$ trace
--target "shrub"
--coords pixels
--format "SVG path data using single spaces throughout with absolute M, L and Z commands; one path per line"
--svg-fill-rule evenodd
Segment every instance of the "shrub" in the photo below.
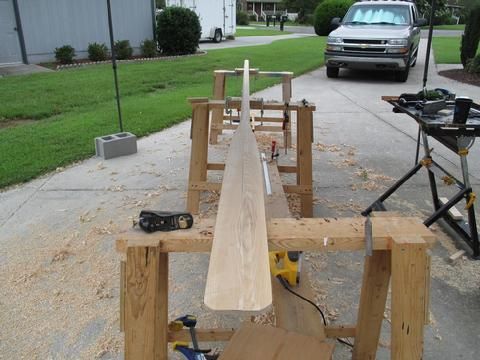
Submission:
M 133 50 L 130 44 L 129 40 L 118 40 L 120 41 L 116 41 L 114 45 L 116 56 L 117 59 L 122 60 L 131 58 L 133 54 Z
M 104 43 L 100 44 L 95 42 L 93 43 L 89 43 L 88 48 L 88 56 L 89 60 L 94 61 L 103 61 L 107 59 L 108 57 L 108 49 L 107 47 Z
M 480 37 L 480 4 L 479 4 L 472 8 L 466 22 L 464 33 L 462 36 L 461 45 L 461 61 L 465 69 L 469 59 L 471 59 L 475 57 L 478 48 Z
M 355 1 L 353 0 L 325 0 L 316 7 L 314 14 L 314 28 L 317 35 L 322 36 L 328 35 L 331 29 L 331 20 L 336 17 L 343 18 L 350 7 Z
M 257 20 L 256 16 L 252 14 L 250 16 L 249 14 L 248 20 L 251 21 L 256 22 Z M 259 21 L 263 21 L 263 19 L 264 18 L 260 19 L 262 18 L 259 18 Z
M 55 48 L 55 55 L 56 61 L 60 63 L 61 64 L 69 64 L 73 63 L 73 59 L 76 55 L 75 50 L 72 46 L 68 45 L 65 45 L 59 48 Z
M 153 40 L 145 39 L 141 44 L 140 49 L 141 47 L 141 53 L 143 57 L 150 58 L 155 57 L 157 54 L 157 45 L 155 40 Z
M 157 20 L 157 35 L 159 47 L 162 53 L 169 55 L 179 55 L 196 53 L 201 33 L 201 26 L 197 15 L 190 9 L 178 7 L 167 7 L 163 12 L 158 15 Z
M 236 24 L 239 25 L 249 25 L 249 18 L 247 13 L 240 11 L 239 10 L 236 14 Z
M 469 60 L 467 66 L 466 70 L 470 73 L 476 74 L 480 74 L 480 54 L 479 54 L 474 57 L 474 58 Z

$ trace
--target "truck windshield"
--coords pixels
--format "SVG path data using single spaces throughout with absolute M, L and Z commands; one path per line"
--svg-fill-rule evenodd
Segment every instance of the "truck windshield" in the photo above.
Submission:
M 407 25 L 410 23 L 409 6 L 393 5 L 363 5 L 361 6 L 354 6 L 350 8 L 343 21 L 343 24 L 355 24 L 362 25 L 379 24 L 402 25 Z

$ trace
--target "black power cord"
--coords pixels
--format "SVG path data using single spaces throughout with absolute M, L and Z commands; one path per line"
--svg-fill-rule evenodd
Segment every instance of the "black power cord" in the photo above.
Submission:
M 304 297 L 293 290 L 290 287 L 286 280 L 279 275 L 277 277 L 285 289 L 286 290 L 297 297 L 307 302 L 313 306 L 315 307 L 315 308 L 320 314 L 322 318 L 325 327 L 326 325 L 327 327 L 327 322 L 324 314 L 320 307 L 312 301 L 311 300 Z M 343 344 L 353 348 L 353 344 L 340 338 L 337 338 L 337 342 L 338 341 Z

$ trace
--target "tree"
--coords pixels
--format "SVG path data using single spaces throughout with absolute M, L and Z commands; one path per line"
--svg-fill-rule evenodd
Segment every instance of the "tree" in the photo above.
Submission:
M 426 18 L 428 21 L 430 17 L 431 7 L 431 1 L 433 0 L 417 0 L 416 3 L 417 8 L 422 17 Z M 434 16 L 437 17 L 441 16 L 442 12 L 444 12 L 447 1 L 448 0 L 435 0 L 436 2 L 436 7 L 435 5 L 436 10 Z
M 290 12 L 298 12 L 299 21 L 302 22 L 303 19 L 305 19 L 306 15 L 311 15 L 314 11 L 317 6 L 322 0 L 283 0 L 283 3 L 286 9 Z

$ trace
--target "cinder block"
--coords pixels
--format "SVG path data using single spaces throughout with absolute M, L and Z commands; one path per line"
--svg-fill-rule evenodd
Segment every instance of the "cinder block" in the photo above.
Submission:
M 136 136 L 128 132 L 123 132 L 121 133 L 113 134 L 95 138 L 96 155 L 105 159 L 105 160 L 121 156 L 133 154 L 137 152 L 137 147 Z

